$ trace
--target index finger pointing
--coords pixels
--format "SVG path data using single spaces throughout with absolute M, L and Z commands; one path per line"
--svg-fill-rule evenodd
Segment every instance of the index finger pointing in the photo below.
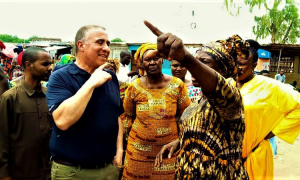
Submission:
M 144 23 L 152 32 L 154 34 L 157 36 L 161 36 L 160 35 L 164 33 L 162 32 L 158 29 L 158 28 L 154 26 L 149 22 L 146 20 L 144 20 Z

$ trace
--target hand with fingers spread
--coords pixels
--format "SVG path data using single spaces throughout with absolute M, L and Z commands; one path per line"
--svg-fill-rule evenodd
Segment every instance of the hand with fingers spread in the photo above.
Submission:
M 184 46 L 182 40 L 178 37 L 177 36 L 170 33 L 164 33 L 154 26 L 149 22 L 148 21 L 144 21 L 144 24 L 158 37 L 157 40 L 157 48 L 160 56 L 171 61 L 171 60 L 175 59 L 180 62 L 184 60 L 187 53 L 190 53 L 184 49 Z
M 163 155 L 166 151 L 167 150 L 169 151 L 168 158 L 170 159 L 176 150 L 178 149 L 179 145 L 179 139 L 176 140 L 171 142 L 163 146 L 161 150 L 156 157 L 155 162 L 155 167 L 160 167 L 161 163 L 162 163 Z
M 95 88 L 100 86 L 106 82 L 111 80 L 112 78 L 110 74 L 105 71 L 103 71 L 104 68 L 107 64 L 106 63 L 102 65 L 95 70 L 91 76 L 88 81 L 94 88 L 95 86 Z

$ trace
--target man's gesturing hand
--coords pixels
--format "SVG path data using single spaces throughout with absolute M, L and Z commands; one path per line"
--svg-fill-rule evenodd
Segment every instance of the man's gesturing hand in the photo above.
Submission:
M 110 81 L 112 78 L 112 76 L 108 73 L 104 71 L 103 70 L 106 65 L 107 64 L 104 64 L 102 65 L 94 71 L 90 78 L 88 79 L 90 80 L 88 80 L 91 85 L 96 88 L 97 87 L 101 86 L 103 84 L 107 81 Z

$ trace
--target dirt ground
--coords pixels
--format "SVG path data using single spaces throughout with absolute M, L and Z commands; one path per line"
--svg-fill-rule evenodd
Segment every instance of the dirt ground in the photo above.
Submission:
M 300 134 L 297 139 L 293 145 L 291 145 L 277 138 L 277 149 L 278 155 L 274 159 L 274 180 L 300 180 Z

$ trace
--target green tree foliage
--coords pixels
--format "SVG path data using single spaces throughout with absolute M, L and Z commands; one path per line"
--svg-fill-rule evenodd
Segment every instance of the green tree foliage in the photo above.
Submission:
M 112 42 L 122 42 L 124 41 L 119 38 L 115 38 L 110 41 Z
M 31 36 L 29 39 L 28 37 L 28 41 L 33 41 L 39 39 L 40 37 L 33 35 L 35 36 Z
M 244 0 L 244 3 L 249 6 L 249 10 L 251 13 L 256 6 L 260 9 L 264 8 L 267 13 L 262 16 L 255 16 L 254 19 L 257 25 L 253 26 L 253 32 L 256 36 L 256 39 L 264 39 L 270 36 L 271 38 L 271 43 L 296 43 L 298 37 L 300 32 L 300 22 L 299 18 L 298 9 L 294 0 L 273 0 L 272 3 L 267 3 L 271 0 Z M 233 15 L 232 11 L 236 6 L 234 0 L 224 0 L 224 3 L 228 11 Z M 238 7 L 236 14 L 238 14 L 240 7 Z M 280 6 L 284 6 L 283 8 L 284 9 L 280 10 Z
M 33 36 L 27 39 L 23 39 L 18 37 L 19 36 L 14 36 L 6 34 L 0 34 L 0 39 L 2 42 L 13 43 L 29 43 L 29 42 L 37 39 L 41 37 L 35 36 Z

